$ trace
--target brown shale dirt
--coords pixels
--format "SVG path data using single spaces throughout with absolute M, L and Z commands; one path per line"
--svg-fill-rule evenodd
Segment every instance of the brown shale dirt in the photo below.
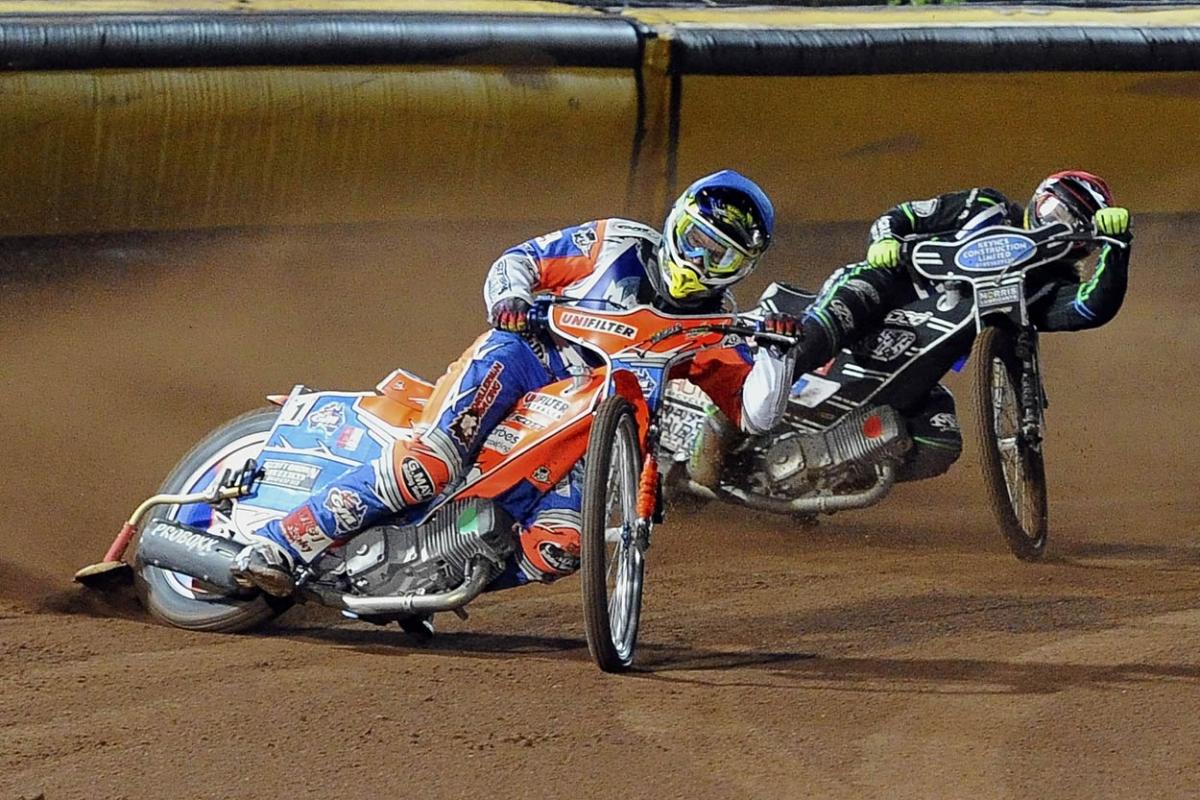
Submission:
M 646 797 L 663 798 L 1186 798 L 1200 796 L 1200 555 L 1195 412 L 1200 400 L 1200 287 L 1194 263 L 1194 219 L 1139 219 L 1132 289 L 1123 315 L 1101 331 L 1046 337 L 1052 541 L 1044 563 L 1021 564 L 1008 554 L 982 503 L 978 470 L 969 454 L 943 479 L 902 487 L 876 509 L 826 519 L 804 530 L 784 519 L 716 505 L 676 511 L 651 549 L 639 666 L 625 677 L 600 674 L 588 660 L 577 580 L 486 596 L 465 623 L 447 615 L 433 644 L 416 647 L 399 632 L 346 621 L 319 609 L 296 609 L 260 635 L 196 635 L 151 623 L 126 598 L 92 598 L 69 582 L 74 569 L 99 557 L 123 518 L 203 432 L 299 381 L 326 387 L 367 387 L 398 364 L 432 377 L 482 329 L 480 286 L 484 268 L 503 245 L 571 221 L 477 229 L 451 247 L 440 232 L 370 227 L 9 243 L 0 252 L 0 400 L 4 422 L 0 528 L 0 798 Z M 775 276 L 814 286 L 836 264 L 858 256 L 864 227 L 786 231 L 743 300 Z

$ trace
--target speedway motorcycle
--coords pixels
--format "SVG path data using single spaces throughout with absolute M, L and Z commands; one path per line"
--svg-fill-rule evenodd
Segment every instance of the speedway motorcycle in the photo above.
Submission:
M 370 392 L 316 391 L 298 385 L 286 396 L 271 396 L 272 407 L 251 411 L 219 427 L 184 456 L 155 494 L 133 513 L 101 562 L 81 570 L 76 579 L 99 588 L 131 576 L 144 605 L 156 617 L 181 629 L 240 632 L 264 624 L 297 600 L 315 602 L 372 623 L 396 622 L 413 633 L 435 613 L 450 611 L 466 617 L 465 607 L 500 576 L 517 545 L 515 521 L 528 512 L 514 498 L 548 493 L 583 458 L 582 523 L 580 567 L 587 642 L 596 664 L 607 672 L 630 667 L 638 634 L 645 562 L 654 523 L 661 520 L 658 462 L 659 419 L 670 370 L 705 349 L 724 347 L 746 335 L 791 346 L 795 340 L 761 333 L 729 316 L 677 317 L 646 307 L 612 311 L 607 300 L 539 299 L 531 316 L 534 325 L 585 349 L 592 366 L 577 368 L 570 377 L 527 394 L 489 436 L 470 471 L 430 502 L 325 551 L 301 570 L 296 597 L 280 600 L 240 586 L 231 578 L 230 564 L 253 530 L 288 511 L 341 474 L 373 460 L 392 442 L 410 440 L 423 429 L 422 413 L 435 387 L 410 373 L 397 369 Z M 131 564 L 122 558 L 136 537 Z M 509 492 L 523 482 L 537 491 Z
M 917 237 L 904 243 L 901 256 L 937 289 L 927 297 L 889 312 L 877 329 L 852 348 L 843 350 L 817 372 L 803 375 L 795 384 L 783 422 L 770 434 L 745 438 L 729 450 L 716 489 L 691 481 L 684 466 L 712 406 L 702 391 L 684 380 L 669 384 L 662 424 L 663 459 L 672 466 L 670 484 L 693 494 L 811 520 L 815 515 L 869 507 L 885 498 L 895 483 L 903 458 L 912 443 L 904 416 L 898 411 L 921 404 L 947 372 L 971 364 L 970 432 L 978 442 L 989 507 L 1010 549 L 1021 560 L 1035 560 L 1043 556 L 1049 535 L 1043 446 L 1047 400 L 1042 381 L 1037 332 L 1027 313 L 1026 276 L 1062 258 L 1076 241 L 1102 241 L 1124 248 L 1124 242 L 1103 236 L 1076 233 L 1067 224 L 1057 223 L 1031 230 L 994 225 L 949 242 Z M 775 284 L 749 317 L 776 310 L 801 315 L 816 295 Z M 951 414 L 940 414 L 933 424 L 957 425 Z

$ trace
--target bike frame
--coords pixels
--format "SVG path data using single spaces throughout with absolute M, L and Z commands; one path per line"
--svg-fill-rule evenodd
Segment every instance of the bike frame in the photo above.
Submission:
M 495 499 L 524 480 L 543 491 L 550 491 L 586 453 L 593 414 L 601 402 L 615 393 L 624 397 L 634 406 L 642 452 L 654 476 L 655 420 L 662 403 L 666 382 L 671 370 L 705 350 L 730 346 L 755 333 L 752 328 L 736 325 L 733 315 L 689 316 L 672 315 L 647 306 L 613 312 L 588 308 L 583 304 L 598 302 L 568 298 L 540 299 L 531 313 L 533 324 L 589 351 L 600 362 L 597 367 L 576 369 L 571 376 L 527 394 L 489 436 L 463 483 L 431 503 L 416 522 L 423 522 L 446 503 L 467 498 Z

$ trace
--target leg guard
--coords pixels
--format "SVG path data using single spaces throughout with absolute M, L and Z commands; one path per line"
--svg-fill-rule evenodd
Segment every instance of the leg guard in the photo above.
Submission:
M 549 582 L 578 571 L 579 566 L 583 467 L 579 462 L 555 488 L 542 497 L 535 508 L 531 522 L 519 535 L 518 567 L 524 582 L 533 581 Z
M 906 414 L 913 445 L 899 471 L 898 480 L 902 482 L 928 479 L 945 473 L 962 453 L 962 438 L 955 412 L 954 398 L 948 389 L 939 384 L 931 392 L 925 403 Z

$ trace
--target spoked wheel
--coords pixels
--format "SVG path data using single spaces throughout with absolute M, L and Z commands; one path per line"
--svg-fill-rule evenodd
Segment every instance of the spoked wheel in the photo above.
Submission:
M 583 602 L 589 651 L 597 664 L 605 672 L 620 672 L 632 664 L 640 617 L 644 567 L 644 543 L 638 541 L 637 497 L 640 471 L 640 453 L 638 431 L 632 407 L 624 398 L 613 396 L 601 403 L 594 420 L 586 456 L 582 506 L 581 562 Z
M 982 330 L 974 345 L 971 358 L 973 365 L 972 385 L 975 438 L 979 443 L 981 463 L 990 505 L 1011 550 L 1019 559 L 1031 561 L 1044 555 L 1048 536 L 1048 507 L 1043 455 L 1040 442 L 1029 441 L 1021 432 L 1022 413 L 1020 398 L 1021 364 L 1015 352 L 1015 338 L 1008 331 L 993 327 Z

